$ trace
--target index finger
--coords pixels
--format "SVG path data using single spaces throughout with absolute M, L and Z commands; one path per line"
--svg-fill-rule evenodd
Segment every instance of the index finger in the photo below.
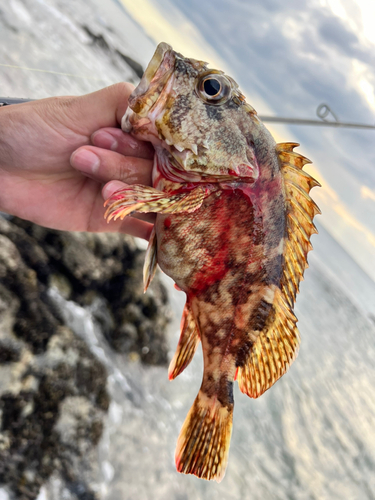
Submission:
M 124 132 L 120 128 L 106 127 L 93 133 L 91 137 L 91 141 L 93 145 L 100 148 L 114 151 L 125 156 L 129 156 L 152 160 L 154 155 L 154 150 L 151 143 L 140 140 Z

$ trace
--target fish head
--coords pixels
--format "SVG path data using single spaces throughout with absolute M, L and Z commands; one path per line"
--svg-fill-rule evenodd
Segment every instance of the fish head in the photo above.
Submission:
M 129 99 L 129 106 L 122 120 L 122 129 L 142 139 L 152 142 L 157 152 L 167 151 L 173 159 L 174 166 L 180 170 L 183 179 L 183 173 L 195 174 L 196 179 L 204 181 L 240 178 L 250 182 L 258 179 L 259 169 L 254 152 L 254 131 L 260 123 L 253 108 L 247 104 L 235 81 L 221 71 L 208 68 L 207 63 L 182 56 L 165 43 L 160 42 L 139 84 L 134 90 Z

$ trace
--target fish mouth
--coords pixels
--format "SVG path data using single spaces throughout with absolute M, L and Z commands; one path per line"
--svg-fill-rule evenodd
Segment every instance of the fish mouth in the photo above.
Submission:
M 169 44 L 162 42 L 157 47 L 154 54 L 145 71 L 141 80 L 130 96 L 128 102 L 128 108 L 121 122 L 122 129 L 126 132 L 130 132 L 134 124 L 131 119 L 135 114 L 140 118 L 145 118 L 158 99 L 158 98 L 173 72 L 176 58 L 175 53 Z

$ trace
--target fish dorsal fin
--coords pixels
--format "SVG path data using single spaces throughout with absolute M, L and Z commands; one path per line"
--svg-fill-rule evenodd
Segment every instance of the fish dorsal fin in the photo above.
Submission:
M 254 398 L 258 397 L 273 385 L 288 369 L 298 354 L 300 336 L 296 325 L 297 319 L 293 311 L 295 299 L 304 271 L 307 266 L 307 254 L 312 248 L 310 241 L 311 235 L 317 232 L 312 219 L 320 211 L 309 195 L 311 188 L 320 184 L 302 169 L 305 164 L 310 163 L 308 159 L 292 151 L 299 144 L 293 143 L 282 143 L 275 146 L 279 158 L 285 193 L 286 215 L 286 227 L 284 237 L 283 262 L 283 271 L 279 285 L 276 289 L 270 316 L 264 329 L 259 334 L 251 349 L 245 364 L 238 369 L 237 379 L 241 391 Z
M 281 290 L 277 288 L 275 294 L 272 311 L 272 318 L 264 329 L 258 336 L 251 349 L 244 365 L 238 368 L 237 378 L 240 390 L 244 393 L 253 398 L 257 398 L 273 385 L 287 370 L 297 356 L 300 339 L 299 333 L 296 325 L 297 319 L 285 299 Z
M 299 284 L 303 277 L 304 272 L 307 266 L 307 254 L 312 248 L 310 241 L 311 235 L 318 232 L 313 222 L 314 215 L 322 213 L 309 195 L 310 190 L 315 186 L 320 186 L 319 182 L 302 170 L 304 165 L 312 162 L 306 158 L 292 150 L 300 144 L 294 143 L 279 143 L 275 148 L 279 158 L 285 191 L 286 213 L 286 233 L 284 237 L 283 268 L 283 274 L 281 282 L 281 289 L 286 300 L 290 307 L 293 308 L 296 295 L 299 290 Z

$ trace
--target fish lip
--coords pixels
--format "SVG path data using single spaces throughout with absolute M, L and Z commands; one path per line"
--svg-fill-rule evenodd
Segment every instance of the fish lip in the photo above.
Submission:
M 176 57 L 172 47 L 166 43 L 162 42 L 157 47 L 154 54 L 145 71 L 141 80 L 130 96 L 128 102 L 129 108 L 135 113 L 140 116 L 146 116 L 157 100 L 157 99 L 172 73 L 174 69 Z

